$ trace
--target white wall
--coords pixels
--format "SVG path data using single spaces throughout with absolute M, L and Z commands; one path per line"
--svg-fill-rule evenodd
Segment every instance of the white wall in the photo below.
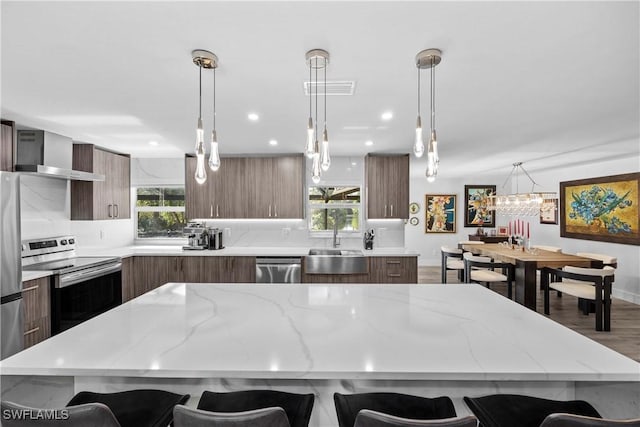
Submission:
M 500 193 L 500 188 L 506 176 L 484 176 L 477 182 L 466 178 L 445 180 L 440 178 L 430 185 L 425 179 L 423 170 L 417 170 L 413 161 L 411 167 L 411 200 L 419 203 L 421 208 L 419 214 L 420 224 L 415 227 L 409 225 L 405 226 L 405 243 L 408 248 L 420 252 L 419 265 L 440 266 L 440 245 L 456 246 L 458 241 L 467 239 L 468 235 L 475 232 L 476 228 L 463 228 L 464 184 L 496 184 Z M 565 253 L 587 252 L 607 254 L 618 258 L 618 264 L 613 291 L 616 297 L 640 304 L 640 246 L 567 238 L 560 238 L 560 225 L 540 224 L 538 217 L 520 217 L 531 224 L 531 244 L 542 244 L 561 247 Z M 559 192 L 559 182 L 566 181 L 635 172 L 640 171 L 640 158 L 636 153 L 626 158 L 604 161 L 576 166 L 529 171 L 538 184 L 537 191 L 550 191 Z M 425 193 L 434 194 L 458 194 L 457 213 L 458 231 L 454 234 L 424 234 L 424 197 Z M 506 225 L 512 217 L 498 215 L 495 225 Z M 520 186 L 529 185 L 527 178 L 520 177 Z M 515 181 L 511 184 L 515 192 Z

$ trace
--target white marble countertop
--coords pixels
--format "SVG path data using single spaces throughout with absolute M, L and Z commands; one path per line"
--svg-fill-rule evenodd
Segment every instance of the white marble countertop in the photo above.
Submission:
M 228 247 L 221 250 L 183 250 L 181 245 L 133 245 L 131 246 L 111 248 L 85 248 L 77 250 L 79 256 L 85 256 L 97 255 L 104 256 L 118 256 L 122 257 L 135 256 L 287 256 L 298 257 L 307 255 L 310 247 L 246 247 L 240 246 Z M 360 248 L 365 256 L 419 256 L 419 253 L 400 247 L 385 247 L 372 250 L 365 250 Z M 336 248 L 339 249 L 351 249 L 349 248 Z
M 24 282 L 26 281 L 38 279 L 44 277 L 50 276 L 54 272 L 45 270 L 41 271 L 24 271 L 23 269 L 22 274 L 22 281 Z
M 640 364 L 507 299 L 478 285 L 314 285 L 192 284 L 170 283 L 0 362 L 0 373 L 4 375 L 53 375 L 64 376 L 188 378 L 373 379 L 441 380 L 640 381 Z

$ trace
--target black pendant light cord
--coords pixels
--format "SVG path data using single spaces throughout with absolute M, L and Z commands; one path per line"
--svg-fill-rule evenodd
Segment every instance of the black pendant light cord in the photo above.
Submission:
M 214 93 L 213 100 L 213 129 L 215 132 L 216 128 L 216 68 L 214 68 L 213 71 L 213 95 Z
M 317 135 L 318 121 L 317 116 L 318 118 L 318 99 L 317 94 L 318 90 L 317 83 L 318 79 L 317 78 L 317 56 L 314 58 L 315 62 L 315 89 L 316 87 L 315 96 L 315 124 L 316 122 L 315 131 L 315 140 L 317 141 L 318 137 Z
M 326 89 L 326 70 L 327 66 L 326 59 L 325 57 L 324 68 L 324 72 L 323 76 L 324 82 L 324 127 L 326 131 L 326 124 L 327 120 L 326 113 L 326 98 L 327 94 Z
M 420 60 L 418 60 L 417 69 L 417 106 L 418 118 L 420 115 L 420 76 L 421 78 L 420 69 Z
M 202 66 L 200 62 L 198 62 L 199 70 L 199 116 L 200 120 L 202 116 L 202 71 Z
M 431 131 L 435 131 L 435 64 L 435 56 L 432 55 L 431 58 Z
M 309 117 L 311 118 L 313 117 L 312 108 L 312 97 L 313 93 L 312 82 L 312 70 L 311 59 L 309 59 L 309 97 L 310 109 L 310 113 Z

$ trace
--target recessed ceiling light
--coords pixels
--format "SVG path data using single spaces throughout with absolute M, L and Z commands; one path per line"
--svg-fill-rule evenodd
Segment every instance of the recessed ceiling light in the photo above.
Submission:
M 385 121 L 391 120 L 393 118 L 393 114 L 391 111 L 387 111 L 383 113 L 382 112 L 381 119 Z
M 272 140 L 269 140 L 269 144 L 273 146 L 274 146 L 278 145 L 278 141 L 274 139 L 270 139 Z
M 249 113 L 247 117 L 248 117 L 249 120 L 253 121 L 257 121 L 259 119 L 259 115 L 255 113 Z
M 148 144 L 152 146 L 157 146 L 160 144 L 156 141 L 152 140 L 151 142 L 150 140 Z
M 369 140 L 365 142 L 366 147 L 367 146 L 371 146 L 373 145 L 373 141 Z
M 358 164 L 356 162 L 352 162 L 351 164 L 352 166 L 356 166 Z

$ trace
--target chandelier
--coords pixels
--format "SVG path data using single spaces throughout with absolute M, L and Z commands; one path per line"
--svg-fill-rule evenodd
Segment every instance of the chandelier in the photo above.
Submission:
M 307 130 L 307 140 L 305 150 L 305 155 L 312 160 L 312 179 L 315 184 L 319 183 L 322 171 L 327 171 L 330 166 L 329 143 L 327 129 L 326 94 L 326 71 L 329 61 L 329 53 L 321 49 L 314 49 L 307 52 L 305 57 L 309 67 L 309 81 L 308 85 L 309 101 L 309 114 Z M 318 130 L 319 126 L 318 119 L 318 70 L 323 70 L 323 92 L 324 97 L 323 106 L 324 110 L 322 140 L 320 144 L 318 140 Z M 315 126 L 314 123 L 312 106 L 315 99 Z M 312 79 L 312 71 L 315 71 L 315 80 Z M 315 89 L 315 97 L 314 94 L 313 89 Z
M 416 63 L 418 74 L 417 101 L 418 113 L 416 124 L 415 139 L 413 149 L 414 155 L 418 158 L 422 157 L 425 148 L 423 140 L 422 123 L 420 112 L 420 83 L 421 69 L 429 68 L 431 70 L 430 89 L 430 136 L 427 151 L 427 167 L 426 174 L 428 182 L 434 182 L 438 171 L 439 159 L 435 126 L 435 67 L 441 62 L 442 56 L 442 52 L 438 49 L 427 49 L 420 52 L 416 55 Z
M 515 173 L 516 192 L 511 194 L 501 195 L 496 194 L 489 197 L 489 210 L 505 215 L 522 216 L 538 216 L 542 210 L 549 206 L 549 209 L 555 209 L 554 204 L 547 204 L 543 209 L 543 202 L 552 199 L 557 199 L 557 194 L 553 192 L 534 192 L 535 186 L 538 185 L 524 168 L 521 162 L 516 162 L 507 178 L 501 188 L 503 188 Z M 532 183 L 531 192 L 519 193 L 519 173 L 521 170 Z
M 206 152 L 204 142 L 204 134 L 202 116 L 202 69 L 214 69 L 214 88 L 213 105 L 214 109 L 213 118 L 213 128 L 211 136 L 211 150 L 208 164 L 212 171 L 217 171 L 220 166 L 220 161 L 215 123 L 216 114 L 215 93 L 215 72 L 218 65 L 218 59 L 216 55 L 206 50 L 192 50 L 192 57 L 193 62 L 199 69 L 199 113 L 197 122 L 195 151 L 196 155 L 196 164 L 195 179 L 198 184 L 205 184 L 207 177 L 205 165 L 205 158 Z

